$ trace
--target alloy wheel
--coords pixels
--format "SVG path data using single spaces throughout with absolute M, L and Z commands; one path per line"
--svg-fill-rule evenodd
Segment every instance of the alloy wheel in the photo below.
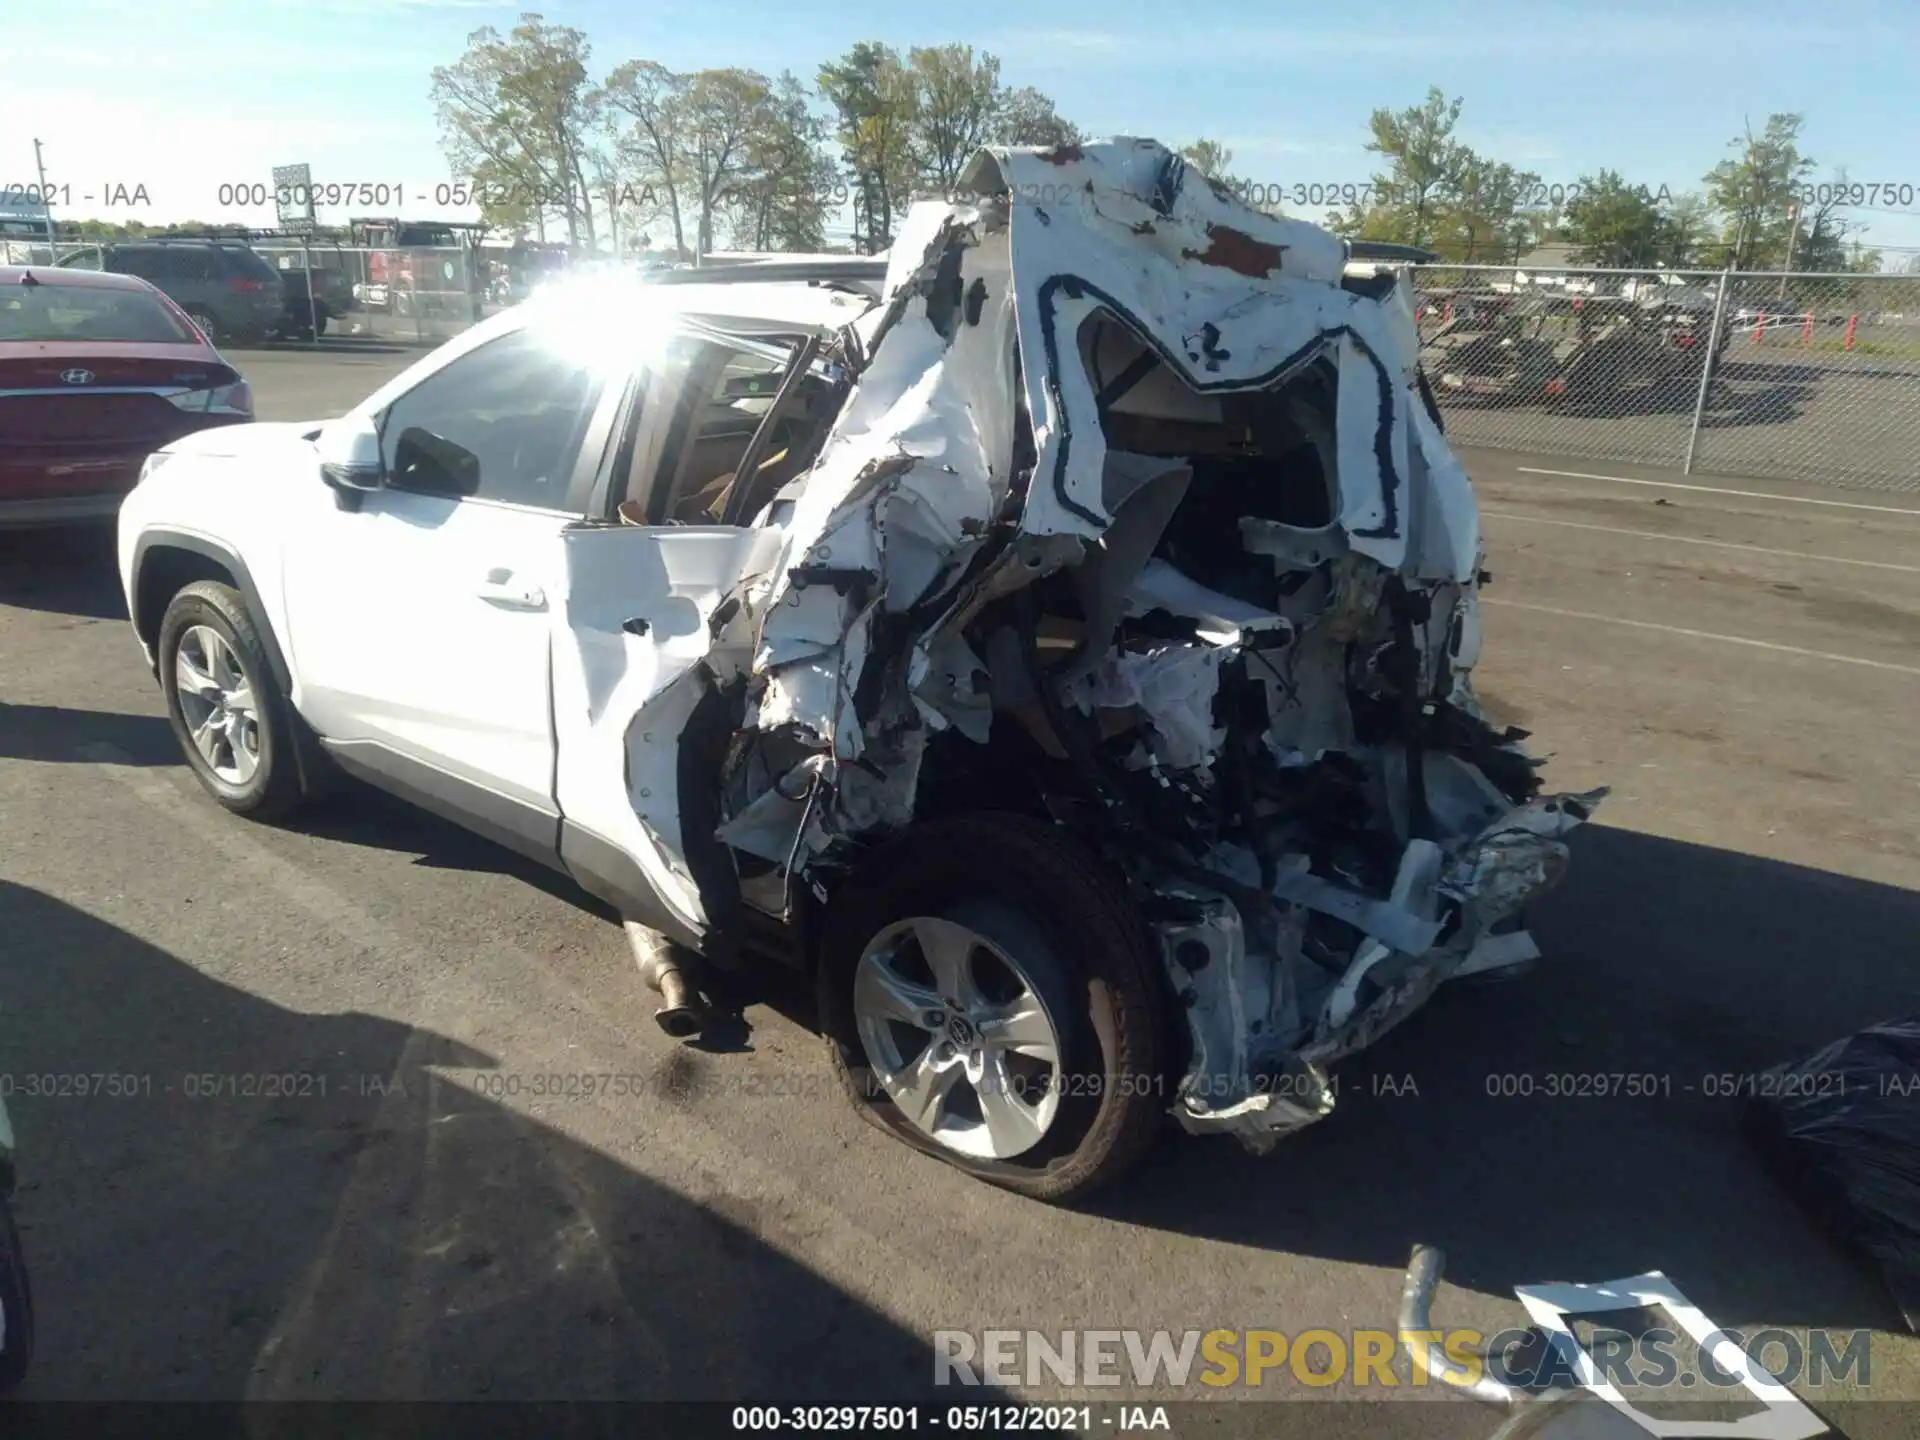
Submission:
M 982 1159 L 1006 1159 L 1028 1151 L 1044 1139 L 1058 1112 L 1061 1096 L 1061 1041 L 1059 1028 L 1029 973 L 1007 949 L 967 925 L 939 917 L 917 916 L 890 924 L 870 941 L 856 966 L 852 996 L 855 1025 L 868 1062 L 888 1095 L 915 1127 L 955 1153 Z
M 218 631 L 207 625 L 193 625 L 183 632 L 175 653 L 178 703 L 193 745 L 214 775 L 233 786 L 246 786 L 258 769 L 261 756 L 261 734 L 258 708 L 253 686 L 231 644 Z

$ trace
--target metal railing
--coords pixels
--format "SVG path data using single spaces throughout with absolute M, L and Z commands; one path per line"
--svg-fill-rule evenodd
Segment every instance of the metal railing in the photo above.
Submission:
M 1424 365 L 1451 438 L 1465 444 L 1728 473 L 1802 478 L 1892 490 L 1920 489 L 1920 276 L 1844 274 L 1646 271 L 1423 265 L 1413 269 Z

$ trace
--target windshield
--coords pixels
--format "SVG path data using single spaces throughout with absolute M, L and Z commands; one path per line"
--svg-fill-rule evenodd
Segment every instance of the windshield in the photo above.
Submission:
M 49 342 L 94 341 L 116 343 L 198 344 L 198 338 L 158 297 L 140 290 L 62 285 L 22 286 L 13 287 L 0 301 L 0 342 Z

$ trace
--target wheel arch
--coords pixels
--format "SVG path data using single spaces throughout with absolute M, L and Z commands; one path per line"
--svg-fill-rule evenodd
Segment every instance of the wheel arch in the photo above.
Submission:
M 285 694 L 292 694 L 292 676 L 267 609 L 249 569 L 236 551 L 220 542 L 196 534 L 164 529 L 146 530 L 136 543 L 131 569 L 130 618 L 137 633 L 157 662 L 161 619 L 175 595 L 189 584 L 210 580 L 228 584 L 241 594 L 254 620 L 276 680 Z
M 272 675 L 281 692 L 293 734 L 294 764 L 303 789 L 313 793 L 325 788 L 330 772 L 315 736 L 293 703 L 293 677 L 269 610 L 247 565 L 231 547 L 202 535 L 158 527 L 142 533 L 135 546 L 130 571 L 129 616 L 158 673 L 160 658 L 158 641 L 162 619 L 173 598 L 186 586 L 205 580 L 229 585 L 239 593 L 252 618 Z

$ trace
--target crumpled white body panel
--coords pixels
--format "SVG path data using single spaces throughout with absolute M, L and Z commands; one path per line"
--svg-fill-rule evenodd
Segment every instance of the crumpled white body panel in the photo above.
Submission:
M 793 587 L 794 566 L 872 571 L 880 577 L 886 610 L 903 611 L 958 574 L 1007 495 L 1012 461 L 1016 363 L 1033 423 L 1036 463 L 1021 522 L 1026 535 L 1097 538 L 1111 521 L 1100 491 L 1107 458 L 1092 382 L 1075 349 L 1080 325 L 1097 311 L 1114 315 L 1198 392 L 1265 388 L 1332 347 L 1338 363 L 1339 524 L 1351 546 L 1389 569 L 1403 566 L 1416 524 L 1420 576 L 1470 581 L 1478 561 L 1479 531 L 1470 488 L 1415 395 L 1404 311 L 1342 290 L 1343 242 L 1315 225 L 1260 215 L 1219 192 L 1152 141 L 1121 141 L 1063 152 L 981 152 L 962 181 L 983 191 L 980 205 L 927 202 L 913 208 L 892 251 L 887 290 L 893 300 L 927 271 L 955 227 L 970 229 L 977 242 L 959 257 L 964 298 L 944 337 L 917 296 L 884 332 L 798 503 L 770 595 L 755 666 L 770 682 L 755 722 L 763 729 L 800 723 L 849 760 L 863 751 L 848 701 L 870 621 L 843 596 Z M 1039 199 L 995 212 L 988 196 L 1000 190 Z
M 1515 804 L 1475 764 L 1443 747 L 1430 753 L 1421 804 L 1431 839 L 1411 835 L 1411 757 L 1393 744 L 1360 743 L 1349 697 L 1373 655 L 1414 652 L 1412 688 L 1484 726 L 1469 680 L 1479 652 L 1480 525 L 1471 485 L 1418 391 L 1418 342 L 1403 286 L 1369 294 L 1343 287 L 1345 244 L 1316 226 L 1253 213 L 1153 142 L 1126 140 L 1050 152 L 983 150 L 962 175 L 963 201 L 916 206 L 891 254 L 887 301 L 855 327 L 869 353 L 855 389 L 808 478 L 757 610 L 759 699 L 749 727 L 799 730 L 824 757 L 809 774 L 832 798 L 791 851 L 801 872 L 833 839 L 909 822 L 928 733 L 952 727 L 980 742 L 1000 723 L 960 626 L 984 605 L 1067 566 L 1075 568 L 1088 644 L 1055 695 L 1084 713 L 1142 726 L 1127 767 L 1159 777 L 1204 775 L 1223 740 L 1212 713 L 1225 657 L 1254 649 L 1265 655 L 1266 744 L 1281 769 L 1309 767 L 1335 751 L 1367 769 L 1402 857 L 1392 886 L 1367 890 L 1310 870 L 1305 849 L 1263 861 L 1243 844 L 1192 852 L 1208 876 L 1185 887 L 1207 918 L 1160 934 L 1169 973 L 1186 992 L 1196 1057 L 1177 1108 L 1184 1125 L 1234 1132 L 1256 1149 L 1332 1107 L 1310 1082 L 1318 1067 L 1373 1042 L 1456 971 L 1494 968 L 1538 953 L 1511 919 L 1565 867 L 1564 832 L 1585 819 L 1604 792 Z M 1128 413 L 1154 422 L 1220 424 L 1219 397 L 1308 379 L 1318 418 L 1309 438 L 1329 471 L 1331 522 L 1309 530 L 1250 514 L 1239 521 L 1239 550 L 1298 580 L 1269 611 L 1209 585 L 1152 550 L 1203 463 L 1108 449 L 1101 392 L 1144 354 L 1158 359 L 1152 404 Z M 1301 945 L 1310 912 L 1343 922 L 1364 937 L 1334 985 L 1299 989 Z M 1190 621 L 1192 639 L 1150 648 L 1095 650 L 1107 620 L 1158 612 Z M 1285 1033 L 1305 1079 L 1293 1105 L 1275 1106 L 1252 1082 Z M 1235 889 L 1273 899 L 1277 923 L 1242 926 Z M 1175 952 L 1197 944 L 1219 963 L 1186 973 Z M 868 664 L 897 666 L 882 686 L 860 686 Z M 785 844 L 777 826 L 753 851 L 771 859 Z M 1021 418 L 1031 421 L 1030 459 L 1015 460 Z M 799 808 L 742 815 L 743 832 Z M 1489 728 L 1479 743 L 1529 761 Z M 1465 918 L 1442 942 L 1444 904 Z

